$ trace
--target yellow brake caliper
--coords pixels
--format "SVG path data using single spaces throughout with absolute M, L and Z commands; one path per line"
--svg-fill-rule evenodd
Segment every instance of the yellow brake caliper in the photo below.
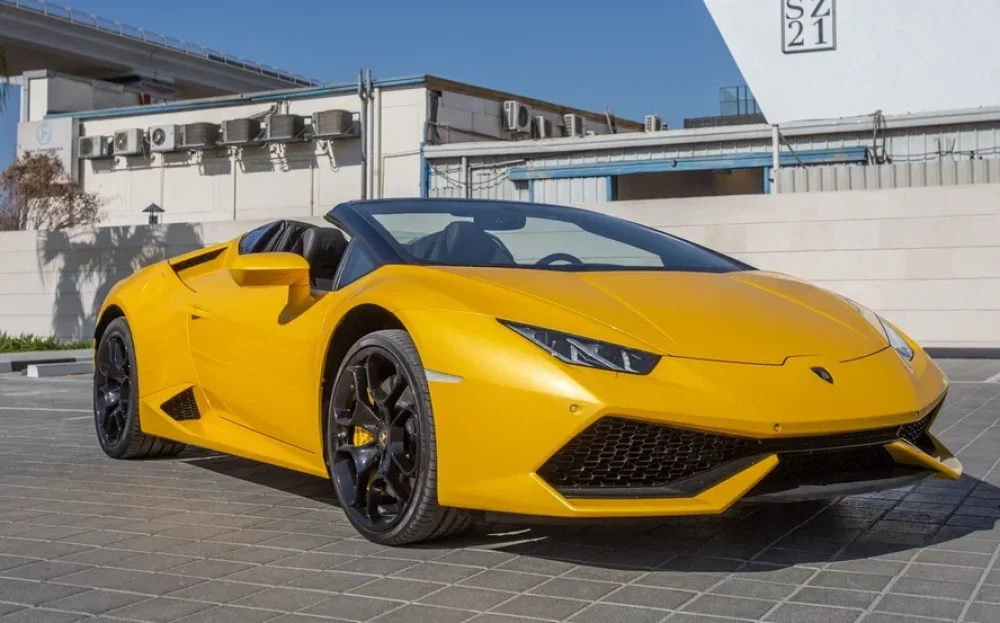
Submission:
M 375 435 L 367 429 L 361 426 L 355 426 L 353 429 L 353 439 L 352 441 L 354 446 L 359 447 L 372 443 L 375 439 Z

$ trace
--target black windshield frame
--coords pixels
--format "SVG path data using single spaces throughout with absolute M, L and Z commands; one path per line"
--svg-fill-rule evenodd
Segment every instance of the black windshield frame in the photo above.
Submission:
M 560 205 L 481 199 L 413 198 L 353 201 L 340 204 L 327 213 L 325 219 L 363 241 L 372 256 L 378 264 L 397 264 L 448 267 L 510 268 L 532 270 L 601 272 L 622 271 L 657 271 L 723 273 L 758 270 L 753 266 L 709 248 L 651 227 L 595 211 Z M 380 215 L 403 214 L 445 214 L 457 217 L 472 217 L 477 213 L 492 208 L 507 209 L 530 217 L 570 223 L 588 232 L 652 253 L 662 259 L 664 266 L 635 266 L 588 264 L 583 265 L 489 264 L 457 264 L 431 261 L 413 256 L 375 217 Z M 664 253 L 670 250 L 660 245 L 680 245 L 703 252 L 726 266 L 670 266 Z

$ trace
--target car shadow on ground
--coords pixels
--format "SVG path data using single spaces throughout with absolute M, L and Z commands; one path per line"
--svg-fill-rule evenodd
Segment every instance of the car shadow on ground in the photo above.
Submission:
M 636 571 L 726 573 L 733 571 L 771 573 L 792 567 L 877 558 L 887 561 L 907 558 L 911 549 L 932 546 L 969 552 L 966 544 L 947 544 L 995 530 L 1000 514 L 1000 489 L 968 474 L 957 481 L 932 479 L 911 487 L 839 499 L 780 504 L 737 504 L 721 515 L 638 519 L 573 521 L 494 516 L 459 537 L 409 547 L 445 551 L 464 548 L 488 549 L 543 560 L 620 571 L 625 575 Z M 333 486 L 327 480 L 244 459 L 216 454 L 184 454 L 184 461 L 210 471 L 337 507 Z

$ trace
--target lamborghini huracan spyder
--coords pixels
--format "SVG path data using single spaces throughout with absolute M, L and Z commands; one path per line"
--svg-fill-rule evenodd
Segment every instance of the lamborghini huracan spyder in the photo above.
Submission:
M 331 227 L 279 219 L 240 236 L 148 267 L 116 285 L 101 309 L 95 336 L 94 413 L 99 444 L 109 456 L 123 459 L 177 454 L 188 444 L 329 478 L 348 519 L 364 537 L 382 544 L 404 544 L 459 533 L 488 511 L 511 515 L 587 518 L 721 513 L 739 500 L 778 501 L 833 497 L 913 484 L 928 477 L 959 478 L 962 466 L 929 431 L 947 392 L 948 380 L 922 349 L 889 322 L 853 301 L 787 276 L 771 273 L 654 229 L 587 210 L 538 204 L 479 200 L 408 199 L 347 202 L 325 216 Z

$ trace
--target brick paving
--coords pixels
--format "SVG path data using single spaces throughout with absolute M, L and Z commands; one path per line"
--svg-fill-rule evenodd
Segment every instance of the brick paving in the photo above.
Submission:
M 490 525 L 460 539 L 412 548 L 384 548 L 358 538 L 334 503 L 327 482 L 244 460 L 195 451 L 177 459 L 122 463 L 105 458 L 94 438 L 87 379 L 34 380 L 0 375 L 0 623 L 105 622 L 317 623 L 327 621 L 526 623 L 532 621 L 570 621 L 574 623 L 721 623 L 727 621 L 899 623 L 941 621 L 1000 622 L 1000 469 L 1000 383 L 956 383 L 934 431 L 963 459 L 967 474 L 960 482 L 934 481 L 912 488 L 824 502 L 777 506 L 740 506 L 721 516 L 567 527 Z M 962 362 L 961 377 L 982 380 L 995 373 Z

